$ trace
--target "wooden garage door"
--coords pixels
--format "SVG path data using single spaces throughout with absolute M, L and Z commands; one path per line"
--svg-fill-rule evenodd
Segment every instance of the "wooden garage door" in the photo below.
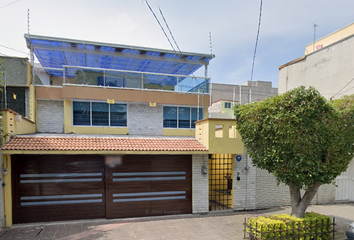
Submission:
M 13 223 L 43 222 L 50 221 L 69 220 L 99 218 L 105 218 L 105 203 L 104 164 L 103 157 L 95 156 L 81 156 L 59 155 L 55 156 L 45 155 L 38 156 L 34 155 L 16 155 L 12 157 L 13 181 Z
M 106 200 L 107 198 L 106 215 L 107 218 L 117 218 L 164 215 L 192 213 L 191 198 L 191 156 L 163 155 L 128 155 L 123 157 L 122 164 L 114 167 L 106 166 Z

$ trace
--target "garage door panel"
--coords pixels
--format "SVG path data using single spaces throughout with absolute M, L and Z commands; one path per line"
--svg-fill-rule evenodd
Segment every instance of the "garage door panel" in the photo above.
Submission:
M 120 218 L 129 217 L 136 217 L 147 216 L 147 214 L 150 209 L 150 202 L 126 202 L 124 203 L 116 203 L 111 205 L 109 210 L 107 213 L 107 218 L 111 219 L 113 218 L 117 218 L 118 215 Z
M 145 156 L 128 156 L 122 160 L 122 164 L 113 168 L 106 167 L 107 211 L 108 218 L 115 218 L 141 216 L 148 216 L 183 213 L 191 213 L 191 156 L 149 155 Z
M 12 161 L 14 173 L 14 194 L 13 201 L 14 223 L 26 223 L 30 222 L 98 218 L 105 217 L 105 189 L 104 178 L 105 178 L 103 158 L 98 156 L 54 156 L 19 155 L 13 156 Z
M 191 205 L 191 204 L 184 202 L 186 201 L 172 200 L 174 201 L 169 201 L 153 202 L 151 206 L 151 214 L 149 215 L 163 215 L 182 214 L 186 214 L 190 213 Z

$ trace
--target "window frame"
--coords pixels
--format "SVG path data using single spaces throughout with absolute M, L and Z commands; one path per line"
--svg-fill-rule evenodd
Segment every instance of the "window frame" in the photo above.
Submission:
M 231 109 L 232 107 L 232 103 L 230 102 L 224 102 L 224 108 L 227 109 Z
M 192 128 L 192 109 L 195 108 L 197 109 L 197 120 L 198 118 L 198 112 L 199 114 L 198 108 L 203 111 L 202 114 L 204 120 L 204 113 L 205 115 L 204 109 L 203 107 L 199 107 L 186 105 L 163 105 L 163 109 L 165 107 L 176 107 L 177 109 L 177 117 L 176 119 L 177 123 L 177 127 L 164 127 L 164 115 L 162 120 L 163 122 L 163 129 L 187 129 L 194 130 L 195 128 L 196 127 Z M 189 108 L 190 118 L 189 128 L 180 128 L 179 125 L 179 107 L 184 107 Z M 198 119 L 201 120 L 203 119 Z
M 128 126 L 128 103 L 124 102 L 114 103 L 115 104 L 125 105 L 126 107 L 126 125 L 124 126 L 111 126 L 111 120 L 110 115 L 111 117 L 110 109 L 110 105 L 112 104 L 108 104 L 107 101 L 103 101 L 95 100 L 94 101 L 90 100 L 72 99 L 71 101 L 71 105 L 72 123 L 71 121 L 72 126 L 79 127 L 98 127 L 102 128 L 103 127 L 122 128 L 127 128 Z M 74 107 L 73 109 L 74 102 L 89 102 L 90 104 L 90 125 L 75 125 L 74 122 L 74 113 L 73 115 Z M 109 125 L 105 126 L 106 125 L 92 125 L 92 105 L 93 101 L 95 103 L 107 103 L 108 105 L 108 120 Z

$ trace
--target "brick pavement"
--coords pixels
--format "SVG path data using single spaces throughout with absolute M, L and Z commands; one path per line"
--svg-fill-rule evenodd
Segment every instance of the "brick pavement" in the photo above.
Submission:
M 180 239 L 187 240 L 192 239 L 199 240 L 215 240 L 219 239 L 228 240 L 239 240 L 243 239 L 243 222 L 245 217 L 250 217 L 260 215 L 287 213 L 291 212 L 288 207 L 267 210 L 244 212 L 231 212 L 213 213 L 206 215 L 185 215 L 135 219 L 111 220 L 72 221 L 41 224 L 34 224 L 16 225 L 11 228 L 0 230 L 0 239 L 3 240 L 55 240 L 128 240 L 132 239 L 151 240 L 158 240 L 162 239 L 175 240 Z M 311 206 L 308 210 L 336 217 L 338 225 L 337 229 L 336 240 L 345 240 L 345 230 L 350 222 L 354 222 L 354 204 L 336 204 L 332 205 Z

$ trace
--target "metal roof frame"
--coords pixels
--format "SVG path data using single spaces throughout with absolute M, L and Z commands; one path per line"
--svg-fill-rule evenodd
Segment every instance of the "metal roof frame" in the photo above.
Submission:
M 51 50 L 55 50 L 65 52 L 76 52 L 88 54 L 92 54 L 101 55 L 122 57 L 131 58 L 145 59 L 150 60 L 184 63 L 200 65 L 207 65 L 211 59 L 215 57 L 215 55 L 198 53 L 185 52 L 177 53 L 182 58 L 170 58 L 158 56 L 153 56 L 133 53 L 125 53 L 117 51 L 114 52 L 104 51 L 96 49 L 76 49 L 72 47 L 56 46 L 52 46 L 44 44 L 35 44 L 31 42 L 31 39 L 41 40 L 48 41 L 52 41 L 67 42 L 72 44 L 76 44 L 91 45 L 99 47 L 109 47 L 117 49 L 127 49 L 136 50 L 142 52 L 156 52 L 164 54 L 170 54 L 177 55 L 174 51 L 170 50 L 133 46 L 126 45 L 105 43 L 99 42 L 62 38 L 51 37 L 36 35 L 31 35 L 25 34 L 26 42 L 29 49 L 32 47 L 34 50 L 38 49 Z M 188 57 L 197 57 L 206 59 L 211 58 L 207 61 L 185 59 Z

